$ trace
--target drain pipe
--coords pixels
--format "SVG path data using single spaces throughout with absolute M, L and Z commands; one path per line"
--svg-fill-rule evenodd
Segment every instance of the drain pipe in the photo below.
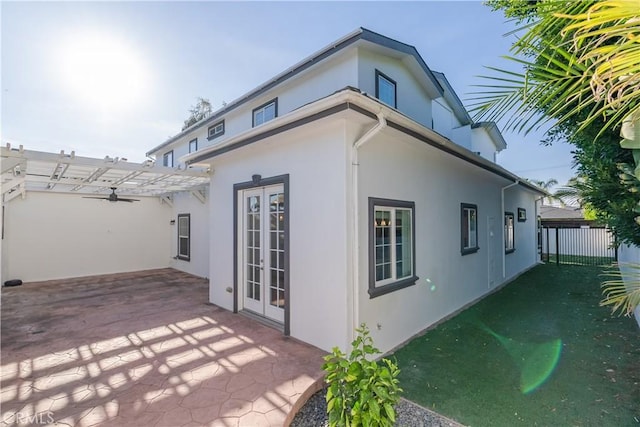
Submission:
M 504 243 L 506 238 L 504 222 L 505 203 L 504 198 L 505 200 L 505 190 L 509 188 L 513 187 L 519 184 L 519 180 L 515 180 L 514 182 L 506 186 L 501 188 L 501 214 L 503 219 L 502 234 L 503 249 L 502 252 L 502 275 L 503 281 L 506 277 L 506 253 L 504 249 Z M 514 226 L 515 228 L 515 223 Z
M 358 156 L 358 149 L 373 138 L 387 126 L 387 122 L 381 110 L 377 113 L 378 123 L 371 128 L 363 135 L 352 144 L 351 153 L 352 177 L 352 209 L 353 215 L 352 219 L 353 239 L 355 246 L 351 252 L 352 262 L 352 284 L 351 288 L 352 296 L 352 318 L 351 339 L 350 341 L 354 339 L 355 330 L 359 325 L 359 294 L 358 290 L 359 282 L 359 230 L 359 195 L 358 172 L 359 161 Z

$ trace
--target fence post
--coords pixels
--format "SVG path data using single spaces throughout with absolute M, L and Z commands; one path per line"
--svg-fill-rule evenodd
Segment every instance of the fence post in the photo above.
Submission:
M 559 234 L 560 228 L 556 227 L 556 265 L 560 265 L 560 232 Z

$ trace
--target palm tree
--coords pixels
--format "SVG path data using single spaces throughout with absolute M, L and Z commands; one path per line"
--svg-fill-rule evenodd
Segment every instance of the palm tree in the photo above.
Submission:
M 543 180 L 539 180 L 529 179 L 528 181 L 545 191 L 548 195 L 542 199 L 543 204 L 551 205 L 555 199 L 556 200 L 562 203 L 562 200 L 555 197 L 551 192 L 552 187 L 558 184 L 558 180 L 552 178 L 545 181 Z
M 539 19 L 533 23 L 527 23 L 525 33 L 512 47 L 513 56 L 507 58 L 524 65 L 524 72 L 520 73 L 492 68 L 498 76 L 488 77 L 492 84 L 482 85 L 482 91 L 476 94 L 474 106 L 478 119 L 497 121 L 507 118 L 506 126 L 515 131 L 528 132 L 554 119 L 557 124 L 588 113 L 576 131 L 583 130 L 598 117 L 606 117 L 601 133 L 609 129 L 621 128 L 621 147 L 633 150 L 635 165 L 621 165 L 621 179 L 630 187 L 640 187 L 640 99 L 640 0 L 604 0 L 600 1 L 539 1 L 535 3 L 535 14 Z M 604 283 L 605 298 L 601 303 L 630 314 L 640 303 L 640 275 L 636 274 L 627 285 L 620 279 Z M 640 270 L 640 265 L 624 267 L 633 271 Z M 640 201 L 634 209 L 640 215 Z M 635 219 L 640 224 L 640 216 Z

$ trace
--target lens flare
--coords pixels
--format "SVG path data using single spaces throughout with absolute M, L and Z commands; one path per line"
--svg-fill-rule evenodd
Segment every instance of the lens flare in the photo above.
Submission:
M 485 325 L 481 324 L 481 328 L 496 339 L 505 349 L 514 360 L 520 371 L 520 389 L 523 394 L 528 394 L 534 391 L 542 385 L 552 374 L 557 366 L 561 355 L 562 347 L 562 342 L 560 338 L 542 343 L 530 343 L 522 342 L 500 335 L 493 331 Z

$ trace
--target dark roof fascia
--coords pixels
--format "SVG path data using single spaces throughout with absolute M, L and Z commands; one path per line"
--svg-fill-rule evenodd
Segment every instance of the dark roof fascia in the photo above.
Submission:
M 338 40 L 276 76 L 270 80 L 228 104 L 211 115 L 174 136 L 147 152 L 147 156 L 171 144 L 191 132 L 209 124 L 215 120 L 252 100 L 285 81 L 306 70 L 317 63 L 360 40 L 364 40 L 413 56 L 441 94 L 444 90 L 440 83 L 419 54 L 415 47 L 395 40 L 361 27 L 355 31 Z
M 353 103 L 347 101 L 310 115 L 268 130 L 241 140 L 228 146 L 224 146 L 217 150 L 206 152 L 187 161 L 187 165 L 202 162 L 267 138 L 334 114 L 347 110 L 352 110 L 372 119 L 377 119 L 376 114 L 368 110 Z M 387 126 L 404 133 L 471 164 L 508 180 L 516 182 L 534 192 L 546 196 L 545 192 L 521 178 L 496 165 L 492 167 L 479 160 L 474 158 L 475 154 L 467 155 L 459 151 L 435 141 L 417 132 L 387 118 Z M 460 150 L 465 150 L 462 146 Z
M 460 121 L 462 125 L 468 125 L 473 123 L 473 121 L 469 114 L 464 105 L 454 90 L 446 77 L 444 73 L 434 71 L 433 73 L 443 88 L 443 97 L 448 101 L 452 103 L 451 107 L 452 107 L 456 116 Z

